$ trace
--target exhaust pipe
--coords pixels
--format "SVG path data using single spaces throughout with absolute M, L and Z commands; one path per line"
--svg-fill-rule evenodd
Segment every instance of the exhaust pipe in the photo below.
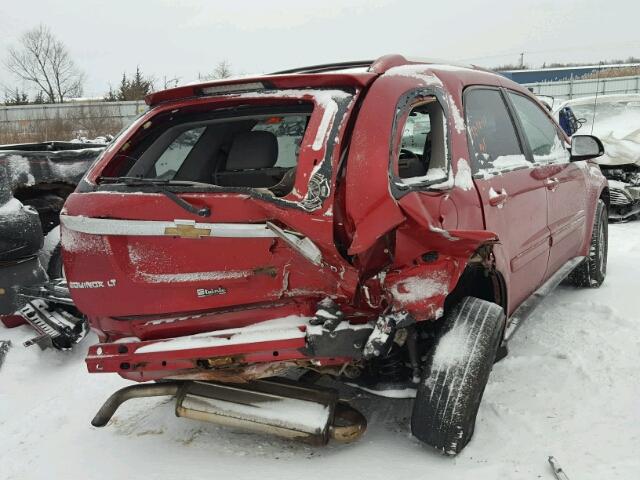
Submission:
M 138 398 L 170 395 L 175 396 L 179 392 L 182 382 L 163 382 L 154 384 L 138 384 L 125 387 L 117 391 L 109 397 L 94 417 L 90 424 L 96 427 L 102 427 L 107 424 L 122 403 L 133 398 Z
M 285 438 L 299 440 L 315 445 L 325 445 L 331 439 L 341 442 L 350 442 L 358 439 L 366 430 L 366 419 L 362 414 L 345 403 L 339 401 L 337 392 L 280 380 L 263 380 L 244 385 L 223 384 L 212 382 L 188 381 L 129 386 L 116 392 L 108 399 L 92 421 L 93 426 L 104 426 L 123 402 L 132 398 L 166 395 L 176 395 L 176 416 L 188 418 L 257 433 L 270 434 Z

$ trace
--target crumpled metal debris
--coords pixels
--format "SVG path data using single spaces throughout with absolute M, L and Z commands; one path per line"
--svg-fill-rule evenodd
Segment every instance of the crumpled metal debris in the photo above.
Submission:
M 397 312 L 393 312 L 380 316 L 376 321 L 373 331 L 369 337 L 364 347 L 363 356 L 366 359 L 381 358 L 386 356 L 389 352 L 396 337 L 397 331 L 415 323 L 415 320 L 411 314 L 403 310 Z

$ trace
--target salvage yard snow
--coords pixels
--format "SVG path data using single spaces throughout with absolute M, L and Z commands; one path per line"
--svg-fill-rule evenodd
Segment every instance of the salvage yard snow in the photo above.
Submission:
M 102 429 L 90 427 L 90 420 L 111 392 L 130 383 L 110 374 L 87 374 L 83 359 L 88 345 L 98 340 L 92 336 L 71 353 L 22 348 L 21 343 L 35 334 L 26 327 L 10 330 L 0 328 L 0 338 L 14 342 L 0 371 L 0 479 L 72 479 L 153 478 L 189 480 L 214 478 L 341 479 L 506 479 L 554 479 L 546 457 L 554 455 L 572 480 L 640 479 L 640 312 L 638 300 L 640 282 L 640 221 L 610 226 L 610 252 L 608 276 L 602 288 L 593 290 L 560 286 L 518 331 L 511 343 L 509 356 L 495 365 L 480 408 L 474 439 L 456 458 L 442 457 L 410 436 L 411 399 L 382 399 L 349 388 L 343 391 L 368 418 L 369 429 L 358 442 L 348 445 L 333 444 L 320 448 L 264 436 L 234 432 L 213 425 L 175 417 L 173 401 L 161 398 L 132 400 L 121 407 L 110 424 Z

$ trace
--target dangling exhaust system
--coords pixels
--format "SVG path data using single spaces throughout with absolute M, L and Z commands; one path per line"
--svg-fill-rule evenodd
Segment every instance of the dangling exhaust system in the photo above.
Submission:
M 176 381 L 128 386 L 114 393 L 104 404 L 91 422 L 93 426 L 100 427 L 106 425 L 120 405 L 129 399 L 167 395 L 176 396 L 176 416 L 189 418 L 259 433 L 273 434 L 281 437 L 300 440 L 315 445 L 325 445 L 331 439 L 342 442 L 350 442 L 358 439 L 366 430 L 366 420 L 362 414 L 347 404 L 339 401 L 337 391 L 324 389 L 281 380 L 263 380 L 241 385 L 194 381 Z

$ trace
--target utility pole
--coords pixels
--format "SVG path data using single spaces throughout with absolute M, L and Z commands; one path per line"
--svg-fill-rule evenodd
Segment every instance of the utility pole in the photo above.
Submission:
M 524 67 L 524 53 L 526 52 L 521 52 L 520 55 L 520 68 L 523 69 Z

